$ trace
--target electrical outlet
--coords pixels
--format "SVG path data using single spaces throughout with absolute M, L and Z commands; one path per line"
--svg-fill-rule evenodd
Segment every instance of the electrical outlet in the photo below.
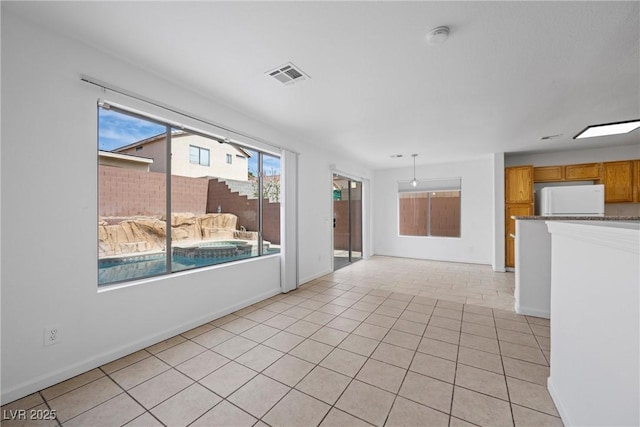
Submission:
M 49 326 L 44 328 L 44 345 L 47 346 L 55 344 L 58 344 L 60 341 L 60 330 L 58 326 Z

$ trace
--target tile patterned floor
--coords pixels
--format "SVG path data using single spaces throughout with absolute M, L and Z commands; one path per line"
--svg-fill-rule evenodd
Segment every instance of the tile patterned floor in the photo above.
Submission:
M 495 273 L 490 266 L 447 262 L 376 256 L 369 259 L 356 262 L 347 268 L 338 270 L 323 279 L 330 281 L 357 286 L 362 286 L 462 303 L 513 311 L 515 282 L 514 273 Z
M 375 257 L 306 284 L 296 291 L 276 296 L 1 407 L 4 415 L 17 409 L 56 410 L 56 421 L 3 421 L 2 426 L 168 426 L 179 425 L 206 426 L 470 426 L 559 426 L 563 425 L 545 387 L 549 369 L 549 320 L 517 315 L 510 311 L 478 305 L 497 302 L 472 296 L 458 302 L 419 293 L 440 291 L 421 290 L 424 283 L 450 284 L 449 291 L 458 285 L 484 291 L 493 287 L 497 299 L 510 282 L 482 266 L 402 260 Z

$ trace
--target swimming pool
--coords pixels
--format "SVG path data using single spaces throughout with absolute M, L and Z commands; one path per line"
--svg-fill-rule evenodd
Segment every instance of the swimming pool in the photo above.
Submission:
M 183 271 L 195 268 L 219 264 L 255 257 L 258 253 L 253 253 L 251 245 L 241 242 L 209 242 L 193 247 L 174 247 L 171 264 L 173 272 Z M 166 253 L 159 253 L 134 255 L 104 259 L 100 259 L 98 263 L 98 286 L 103 286 L 120 282 L 167 274 Z M 279 253 L 281 249 L 265 246 L 264 255 Z

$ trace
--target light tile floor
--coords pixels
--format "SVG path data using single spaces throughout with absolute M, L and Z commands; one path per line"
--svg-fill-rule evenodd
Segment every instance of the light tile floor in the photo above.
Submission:
M 515 315 L 512 310 L 486 307 L 492 304 L 504 304 L 513 281 L 512 274 L 494 273 L 484 266 L 375 257 L 306 284 L 294 292 L 278 295 L 2 407 L 5 418 L 16 410 L 56 410 L 57 420 L 26 421 L 22 420 L 2 421 L 3 426 L 47 425 L 82 426 L 166 426 L 181 425 L 206 426 L 364 426 L 368 425 L 457 426 L 559 426 L 563 425 L 545 386 L 549 370 L 549 320 Z M 445 293 L 457 289 L 472 296 Z
M 347 268 L 338 270 L 324 277 L 324 280 L 359 286 L 371 287 L 396 292 L 494 308 L 514 310 L 514 273 L 495 273 L 490 266 L 483 265 L 412 259 L 375 256 L 367 260 L 358 261 Z

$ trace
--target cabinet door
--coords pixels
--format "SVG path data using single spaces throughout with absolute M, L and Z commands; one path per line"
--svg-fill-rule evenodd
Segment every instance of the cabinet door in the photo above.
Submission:
M 505 233 L 508 235 L 515 234 L 515 220 L 510 217 L 515 216 L 529 216 L 533 215 L 533 206 L 529 204 L 507 204 L 505 207 L 505 223 L 506 221 Z
M 510 217 L 515 216 L 528 216 L 533 215 L 533 205 L 529 204 L 505 204 L 505 267 L 515 267 L 515 241 L 512 235 L 515 234 L 515 220 Z
M 618 162 L 607 162 L 603 164 L 603 176 L 602 181 L 605 186 L 605 202 L 633 202 L 633 161 L 620 161 Z
M 636 202 L 640 202 L 640 160 L 635 160 L 634 163 L 633 196 L 633 201 Z
M 565 165 L 565 180 L 594 180 L 600 178 L 600 168 L 598 163 L 591 163 L 587 164 L 583 164 Z
M 544 167 L 534 167 L 534 182 L 545 182 L 564 181 L 564 166 L 546 166 Z
M 515 239 L 507 235 L 506 239 L 506 243 L 505 248 L 506 252 L 505 259 L 505 266 L 508 267 L 515 267 Z
M 505 203 L 533 203 L 533 166 L 522 166 L 505 168 Z

